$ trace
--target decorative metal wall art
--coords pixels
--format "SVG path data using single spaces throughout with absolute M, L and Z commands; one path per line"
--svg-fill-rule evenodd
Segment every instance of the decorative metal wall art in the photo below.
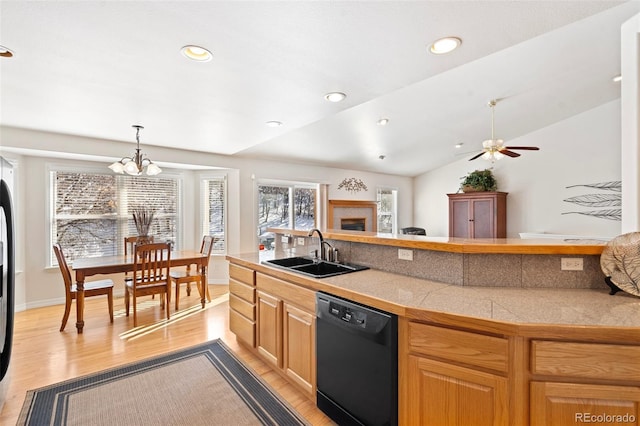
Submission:
M 363 191 L 368 191 L 367 187 L 362 180 L 355 178 L 346 178 L 338 185 L 338 189 L 344 189 L 349 192 L 353 193 Z
M 599 210 L 577 211 L 565 212 L 561 214 L 580 214 L 608 220 L 621 221 L 622 208 L 611 208 L 614 207 L 621 207 L 621 195 L 622 185 L 621 181 L 611 181 L 598 183 L 567 186 L 566 188 L 583 187 L 602 190 L 606 191 L 617 192 L 617 194 L 605 193 L 596 193 L 574 196 L 563 200 L 563 201 L 581 206 L 593 208 L 603 207 L 604 209 Z

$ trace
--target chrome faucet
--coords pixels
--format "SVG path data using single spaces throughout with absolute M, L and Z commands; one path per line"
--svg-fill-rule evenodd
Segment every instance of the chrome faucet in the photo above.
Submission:
M 327 242 L 325 242 L 322 234 L 319 229 L 315 228 L 310 231 L 309 232 L 308 237 L 312 237 L 314 233 L 318 233 L 319 243 L 319 250 L 320 260 L 326 261 L 327 260 L 327 256 L 326 252 L 325 245 L 327 245 L 331 248 L 332 246 Z

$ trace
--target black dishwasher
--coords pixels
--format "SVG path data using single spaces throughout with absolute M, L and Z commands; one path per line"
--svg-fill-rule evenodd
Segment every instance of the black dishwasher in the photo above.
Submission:
M 397 316 L 325 293 L 319 291 L 316 296 L 317 407 L 340 425 L 397 425 L 398 412 L 397 371 Z

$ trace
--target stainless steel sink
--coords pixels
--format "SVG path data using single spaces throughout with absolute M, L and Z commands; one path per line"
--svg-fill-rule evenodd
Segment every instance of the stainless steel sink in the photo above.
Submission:
M 368 267 L 359 265 L 349 264 L 342 264 L 325 261 L 315 261 L 311 258 L 307 257 L 290 257 L 288 258 L 276 259 L 264 261 L 263 263 L 283 269 L 309 276 L 317 278 L 323 278 L 369 269 Z

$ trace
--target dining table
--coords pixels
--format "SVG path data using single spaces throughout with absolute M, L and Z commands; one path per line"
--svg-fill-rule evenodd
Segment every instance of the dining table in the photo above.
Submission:
M 84 285 L 86 277 L 97 275 L 132 272 L 134 267 L 134 256 L 131 254 L 127 255 L 120 255 L 78 258 L 74 260 L 72 266 L 75 276 L 77 289 L 76 302 L 76 326 L 78 334 L 82 334 L 84 325 Z M 182 250 L 171 251 L 170 258 L 170 268 L 184 266 L 195 265 L 199 267 L 202 276 L 201 283 L 207 283 L 206 272 L 208 265 L 208 255 L 198 251 Z M 199 287 L 201 299 L 202 308 L 205 308 L 206 298 L 206 289 Z

